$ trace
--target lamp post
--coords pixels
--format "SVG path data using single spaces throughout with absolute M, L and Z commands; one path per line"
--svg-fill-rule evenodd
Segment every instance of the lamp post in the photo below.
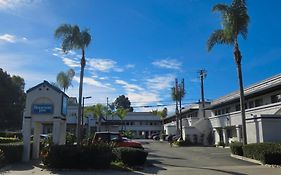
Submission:
M 82 106 L 82 128 L 84 128 L 84 101 L 85 99 L 89 99 L 93 97 L 90 96 L 85 96 L 87 97 L 83 97 Z

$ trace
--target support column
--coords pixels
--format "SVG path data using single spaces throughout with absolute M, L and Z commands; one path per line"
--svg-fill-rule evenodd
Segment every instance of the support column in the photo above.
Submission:
M 238 142 L 241 142 L 241 127 L 238 125 L 236 125 L 236 133 Z
M 60 143 L 60 118 L 58 117 L 55 118 L 54 116 L 53 123 L 53 135 L 52 133 L 53 137 L 53 142 L 55 145 L 59 145 Z
M 24 144 L 23 155 L 23 161 L 26 162 L 30 160 L 30 143 L 31 127 L 31 117 L 24 117 L 23 122 L 23 140 Z
M 60 133 L 60 140 L 59 144 L 62 145 L 64 145 L 66 142 L 66 120 L 62 120 L 60 123 L 60 128 L 61 126 L 60 130 L 61 128 Z
M 40 143 L 40 139 L 41 127 L 41 123 L 35 122 L 34 125 L 34 130 L 33 143 L 32 158 L 35 159 L 39 159 L 39 155 Z
M 216 146 L 220 141 L 220 136 L 218 131 L 215 127 L 213 130 L 214 136 L 214 140 Z
M 229 143 L 229 142 L 227 134 L 227 129 L 225 128 L 223 128 L 223 141 L 227 146 Z

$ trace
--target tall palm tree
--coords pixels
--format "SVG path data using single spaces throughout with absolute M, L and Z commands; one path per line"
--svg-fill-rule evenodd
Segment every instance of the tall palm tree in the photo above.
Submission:
M 115 114 L 116 112 L 116 115 L 120 118 L 121 122 L 121 129 L 123 132 L 124 125 L 123 121 L 126 116 L 128 111 L 126 110 L 128 109 L 121 108 L 117 108 Z
M 82 101 L 83 81 L 85 62 L 85 48 L 90 44 L 91 40 L 91 36 L 87 30 L 80 31 L 80 30 L 79 26 L 75 25 L 63 24 L 56 29 L 55 33 L 55 37 L 57 38 L 61 38 L 62 40 L 61 49 L 62 47 L 63 52 L 67 53 L 69 51 L 73 49 L 76 49 L 81 50 L 82 54 L 81 63 L 80 80 L 79 89 L 79 99 L 78 114 L 77 135 L 77 140 L 78 144 L 80 144 L 81 138 L 80 133 L 82 132 L 80 131 L 81 125 L 81 105 Z
M 233 0 L 230 5 L 222 4 L 216 4 L 213 8 L 213 12 L 220 12 L 222 15 L 222 29 L 217 30 L 212 33 L 207 43 L 207 47 L 209 52 L 216 44 L 225 44 L 234 46 L 233 52 L 235 61 L 237 67 L 237 71 L 238 79 L 240 90 L 240 105 L 242 121 L 243 144 L 247 144 L 246 126 L 245 119 L 244 93 L 243 87 L 242 70 L 241 63 L 242 57 L 241 53 L 239 49 L 238 40 L 238 35 L 241 35 L 243 39 L 247 39 L 248 29 L 248 25 L 250 18 L 248 15 L 247 8 L 245 0 Z
M 57 85 L 61 88 L 62 88 L 64 92 L 68 89 L 68 87 L 72 85 L 71 83 L 73 78 L 75 74 L 75 71 L 72 69 L 70 69 L 66 72 L 60 71 L 62 72 L 58 73 L 56 80 L 57 78 Z

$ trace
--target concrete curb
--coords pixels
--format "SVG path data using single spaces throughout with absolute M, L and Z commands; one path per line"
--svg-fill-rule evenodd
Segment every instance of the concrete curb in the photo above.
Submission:
M 230 156 L 237 159 L 250 162 L 252 163 L 261 164 L 259 165 L 264 165 L 261 161 L 249 158 L 237 155 L 231 154 Z

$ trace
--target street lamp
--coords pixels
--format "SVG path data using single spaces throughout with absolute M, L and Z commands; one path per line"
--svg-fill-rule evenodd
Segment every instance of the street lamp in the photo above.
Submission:
M 83 119 L 84 121 L 84 101 L 85 99 L 89 99 L 93 97 L 89 96 L 85 96 L 87 97 L 83 97 L 82 105 L 82 126 L 84 129 L 84 125 L 83 124 L 84 124 Z

